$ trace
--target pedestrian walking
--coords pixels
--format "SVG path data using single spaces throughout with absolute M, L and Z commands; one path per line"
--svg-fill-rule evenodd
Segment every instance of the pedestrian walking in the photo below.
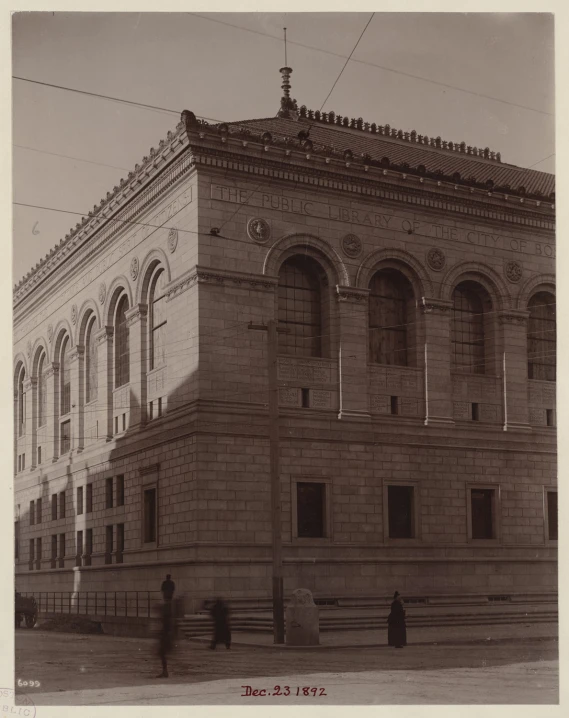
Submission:
M 163 595 L 164 600 L 168 601 L 172 600 L 175 590 L 175 583 L 171 579 L 171 575 L 167 573 L 166 577 L 161 586 L 161 591 Z
M 224 643 L 227 649 L 230 649 L 231 643 L 231 633 L 229 619 L 229 608 L 225 602 L 219 597 L 215 602 L 210 610 L 210 614 L 214 623 L 214 631 L 212 641 L 210 645 L 210 649 L 215 650 L 217 643 Z
M 388 645 L 393 647 L 400 648 L 404 647 L 407 643 L 405 618 L 406 613 L 403 607 L 403 602 L 398 591 L 395 591 L 390 613 L 388 617 Z
M 173 649 L 176 631 L 176 619 L 174 612 L 173 604 L 171 600 L 166 600 L 160 605 L 161 617 L 161 628 L 159 637 L 158 654 L 162 663 L 162 672 L 157 678 L 168 678 L 168 670 L 167 659 L 169 654 Z

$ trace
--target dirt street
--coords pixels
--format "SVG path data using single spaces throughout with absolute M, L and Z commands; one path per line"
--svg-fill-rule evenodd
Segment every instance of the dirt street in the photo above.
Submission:
M 486 669 L 513 664 L 536 664 L 546 661 L 555 662 L 559 656 L 557 640 L 533 638 L 454 645 L 409 645 L 405 649 L 373 648 L 318 650 L 313 652 L 267 649 L 236 645 L 229 651 L 222 647 L 213 652 L 204 644 L 182 641 L 170 662 L 170 679 L 156 679 L 161 665 L 156 654 L 156 644 L 151 640 L 49 633 L 36 630 L 16 632 L 16 679 L 40 681 L 40 687 L 25 690 L 38 706 L 42 704 L 41 694 L 94 689 L 114 689 L 147 685 L 151 682 L 164 690 L 168 685 L 178 687 L 225 679 L 229 681 L 289 675 L 371 673 L 378 671 L 435 671 L 441 669 Z M 518 702 L 513 694 L 510 702 Z

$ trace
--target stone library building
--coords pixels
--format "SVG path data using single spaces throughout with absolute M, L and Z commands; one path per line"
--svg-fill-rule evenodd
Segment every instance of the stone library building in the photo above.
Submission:
M 452 596 L 509 597 L 557 593 L 555 195 L 553 175 L 508 164 L 499 152 L 297 105 L 290 95 L 290 68 L 283 68 L 283 99 L 265 118 L 211 125 L 185 110 L 179 123 L 14 287 L 14 387 L 15 581 L 19 592 L 156 591 L 169 572 L 192 610 L 207 598 L 269 599 L 272 591 L 272 538 L 268 332 L 254 329 L 277 321 L 276 389 L 278 393 L 281 529 L 285 598 L 296 588 L 309 588 L 317 599 L 385 597 L 397 589 L 406 597 Z

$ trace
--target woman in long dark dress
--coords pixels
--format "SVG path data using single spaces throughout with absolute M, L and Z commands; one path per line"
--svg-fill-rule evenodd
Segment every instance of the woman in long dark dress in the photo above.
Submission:
M 391 605 L 391 611 L 388 617 L 388 645 L 398 648 L 401 648 L 407 644 L 406 635 L 405 612 L 400 594 L 396 591 L 394 594 L 394 599 Z
M 210 613 L 214 623 L 214 634 L 210 646 L 211 650 L 216 648 L 217 643 L 224 643 L 227 649 L 229 649 L 231 645 L 231 634 L 229 622 L 229 611 L 228 607 L 222 599 L 218 598 L 212 607 Z

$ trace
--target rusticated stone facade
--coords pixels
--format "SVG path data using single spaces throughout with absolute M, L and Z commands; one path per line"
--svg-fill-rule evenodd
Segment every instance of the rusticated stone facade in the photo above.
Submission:
M 385 595 L 396 588 L 406 594 L 510 594 L 557 590 L 555 395 L 553 350 L 538 337 L 551 334 L 554 301 L 554 212 L 551 176 L 502 164 L 499 155 L 370 125 L 314 115 L 303 109 L 270 119 L 213 127 L 184 112 L 179 126 L 14 290 L 15 494 L 18 547 L 15 585 L 22 591 L 156 590 L 168 569 L 181 591 L 197 601 L 219 593 L 232 597 L 268 597 L 271 589 L 269 446 L 267 424 L 267 336 L 247 328 L 274 318 L 291 329 L 279 346 L 280 459 L 285 590 L 306 586 L 318 597 Z M 393 328 L 384 317 L 405 317 Z

